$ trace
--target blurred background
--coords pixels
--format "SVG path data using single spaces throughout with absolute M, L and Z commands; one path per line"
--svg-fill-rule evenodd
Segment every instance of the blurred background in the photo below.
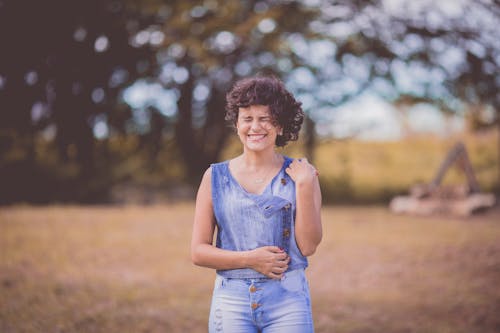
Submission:
M 379 202 L 407 189 L 409 184 L 430 179 L 454 142 L 465 139 L 481 186 L 488 191 L 499 190 L 499 78 L 500 49 L 497 30 L 500 9 L 497 2 L 460 0 L 439 2 L 394 0 L 374 1 L 158 1 L 57 1 L 1 0 L 0 5 L 0 40 L 3 46 L 0 61 L 0 203 L 109 203 L 138 201 L 143 203 L 191 198 L 203 172 L 209 164 L 237 153 L 231 128 L 223 121 L 225 93 L 237 79 L 262 72 L 279 76 L 302 103 L 307 116 L 299 142 L 284 151 L 293 156 L 307 155 L 320 168 L 327 202 Z
M 500 193 L 500 35 L 500 3 L 495 0 L 296 0 L 200 1 L 136 0 L 0 0 L 0 276 L 0 332 L 162 332 L 205 331 L 213 275 L 189 263 L 189 242 L 194 198 L 201 176 L 210 163 L 224 160 L 241 152 L 236 136 L 224 120 L 225 93 L 237 79 L 258 74 L 278 75 L 301 102 L 307 115 L 299 141 L 279 150 L 292 157 L 306 156 L 319 168 L 323 195 L 325 240 L 311 262 L 310 276 L 315 322 L 319 332 L 499 332 L 500 292 L 494 288 L 500 277 L 500 215 L 498 207 L 470 218 L 445 216 L 425 218 L 390 214 L 386 207 L 393 196 L 407 194 L 414 184 L 431 184 L 455 144 L 463 142 L 470 163 L 446 171 L 439 183 L 451 185 L 472 184 L 463 167 L 469 164 L 480 192 Z

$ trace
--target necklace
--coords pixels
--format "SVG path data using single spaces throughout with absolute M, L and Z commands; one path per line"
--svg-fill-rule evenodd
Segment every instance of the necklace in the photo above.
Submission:
M 257 178 L 253 179 L 253 183 L 258 184 L 262 184 L 267 178 L 272 169 L 274 169 L 274 162 L 273 160 L 273 165 L 269 168 L 261 178 Z M 274 160 L 276 159 L 276 155 L 274 155 Z
M 258 179 L 254 179 L 253 182 L 256 184 L 260 184 L 264 182 L 265 178 L 256 178 Z
M 272 168 L 272 167 L 268 169 L 261 178 L 255 178 L 251 180 L 256 184 L 262 184 L 266 179 L 269 173 Z

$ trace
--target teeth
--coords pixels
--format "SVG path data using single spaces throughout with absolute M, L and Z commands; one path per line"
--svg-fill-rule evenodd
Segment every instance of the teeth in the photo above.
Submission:
M 260 139 L 265 137 L 265 134 L 251 134 L 247 136 L 250 138 L 253 139 Z

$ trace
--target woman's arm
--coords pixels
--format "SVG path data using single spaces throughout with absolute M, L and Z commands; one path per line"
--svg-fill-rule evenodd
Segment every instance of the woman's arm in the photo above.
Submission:
M 248 251 L 231 251 L 218 248 L 212 245 L 215 228 L 215 216 L 214 218 L 211 190 L 211 167 L 205 173 L 203 177 L 197 194 L 194 221 L 191 245 L 191 258 L 194 264 L 210 268 L 222 270 L 244 268 L 251 268 L 263 274 L 272 278 L 281 278 L 282 273 L 287 270 L 289 259 L 288 255 L 277 247 L 273 246 L 267 246 Z
M 309 256 L 314 253 L 322 238 L 321 207 L 321 192 L 316 169 L 305 159 L 294 160 L 286 170 L 294 181 L 296 186 L 296 209 L 295 232 L 295 238 L 300 251 L 305 256 Z

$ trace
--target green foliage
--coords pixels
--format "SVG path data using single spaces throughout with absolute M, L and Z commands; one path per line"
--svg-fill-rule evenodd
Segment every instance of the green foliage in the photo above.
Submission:
M 224 95 L 233 82 L 242 77 L 259 73 L 271 73 L 281 77 L 302 102 L 311 122 L 330 121 L 332 109 L 369 89 L 401 104 L 429 101 L 448 111 L 458 112 L 464 104 L 489 110 L 493 117 L 471 117 L 490 124 L 498 121 L 498 45 L 494 28 L 500 21 L 499 5 L 478 1 L 456 4 L 454 15 L 444 10 L 441 3 L 415 4 L 418 13 L 392 8 L 378 1 L 319 1 L 314 4 L 304 1 L 264 1 L 58 0 L 5 0 L 0 2 L 0 44 L 5 45 L 0 64 L 0 119 L 0 181 L 10 186 L 0 190 L 0 202 L 26 201 L 45 202 L 53 200 L 90 201 L 106 200 L 113 184 L 130 179 L 138 183 L 164 184 L 171 174 L 177 174 L 176 180 L 194 185 L 211 162 L 221 159 L 231 131 L 224 122 Z M 168 108 L 158 108 L 151 100 L 141 106 L 127 105 L 123 99 L 123 90 L 139 80 L 175 97 Z M 357 176 L 352 170 L 355 166 L 347 150 L 338 160 L 344 171 L 327 180 L 339 192 L 332 197 L 345 198 L 344 193 L 368 193 L 357 189 Z M 307 130 L 305 139 L 308 157 L 314 150 L 314 130 Z M 134 141 L 135 149 L 115 148 L 115 141 L 127 145 Z M 385 196 L 399 187 L 391 185 L 377 195 Z M 93 132 L 98 126 L 107 130 L 101 136 Z M 456 19 L 459 12 L 472 18 L 468 20 Z M 157 171 L 158 165 L 168 165 L 168 170 Z M 37 153 L 40 145 L 46 147 L 43 154 Z

